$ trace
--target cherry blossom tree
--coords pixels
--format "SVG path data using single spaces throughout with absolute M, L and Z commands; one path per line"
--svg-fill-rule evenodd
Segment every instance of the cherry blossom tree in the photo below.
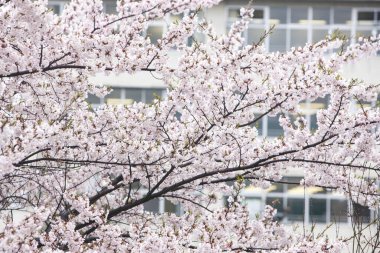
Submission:
M 345 252 L 347 240 L 335 238 L 316 238 L 311 233 L 297 234 L 273 220 L 276 210 L 269 206 L 255 219 L 249 218 L 248 210 L 242 203 L 241 191 L 248 184 L 266 189 L 294 168 L 303 168 L 305 176 L 301 183 L 306 186 L 318 186 L 333 189 L 370 208 L 378 208 L 379 200 L 377 184 L 380 156 L 378 151 L 380 112 L 378 108 L 362 108 L 356 111 L 351 110 L 352 100 L 367 101 L 376 97 L 377 85 L 343 78 L 341 72 L 342 65 L 377 53 L 380 48 L 379 38 L 366 38 L 342 51 L 343 40 L 330 37 L 315 44 L 308 44 L 285 53 L 267 53 L 261 43 L 271 30 L 266 32 L 258 44 L 246 45 L 242 35 L 254 14 L 251 8 L 241 9 L 241 19 L 235 22 L 227 34 L 222 36 L 215 33 L 211 25 L 197 16 L 198 10 L 217 4 L 220 0 L 118 0 L 116 16 L 104 14 L 101 0 L 76 0 L 69 2 L 60 16 L 52 14 L 44 0 L 0 0 L 0 214 L 5 227 L 0 234 L 0 248 L 2 252 L 322 252 Z M 103 105 L 95 110 L 85 101 L 89 94 L 104 96 L 109 91 L 90 82 L 89 78 L 97 73 L 114 74 L 126 73 L 133 74 L 140 71 L 153 72 L 169 87 L 166 99 L 156 99 L 153 104 L 135 103 L 129 106 Z M 143 34 L 147 24 L 168 14 L 177 14 L 187 12 L 182 20 L 172 24 L 156 45 Z M 308 123 L 301 111 L 300 102 L 330 95 L 330 105 L 317 113 L 317 130 L 312 131 L 305 127 Z M 284 135 L 273 139 L 259 137 L 256 123 L 266 115 L 271 116 L 279 115 Z M 180 216 L 168 213 L 156 214 L 144 211 L 143 204 L 158 198 L 164 198 L 183 207 L 184 214 Z M 195 32 L 205 34 L 207 43 L 196 42 L 188 47 L 186 42 Z M 21 223 L 12 222 L 13 210 L 22 210 L 28 213 Z M 175 68 L 169 64 L 170 49 L 181 52 Z M 212 207 L 221 195 L 229 196 L 227 207 Z

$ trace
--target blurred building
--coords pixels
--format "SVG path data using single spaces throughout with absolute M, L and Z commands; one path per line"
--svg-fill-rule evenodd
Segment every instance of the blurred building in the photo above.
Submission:
M 356 0 L 340 0 L 264 1 L 254 0 L 255 16 L 244 35 L 247 43 L 258 42 L 263 35 L 273 24 L 276 28 L 273 33 L 263 41 L 267 51 L 277 51 L 284 52 L 294 47 L 302 46 L 306 43 L 313 43 L 325 38 L 329 34 L 338 34 L 346 37 L 349 43 L 355 43 L 360 36 L 374 36 L 380 33 L 380 0 L 354 1 Z M 270 204 L 278 209 L 277 218 L 285 223 L 319 224 L 323 225 L 336 222 L 342 225 L 342 230 L 339 235 L 352 232 L 351 224 L 359 220 L 368 223 L 379 216 L 377 212 L 353 203 L 348 200 L 342 195 L 318 187 L 304 188 L 298 184 L 302 175 L 302 170 L 296 170 L 282 180 L 290 184 L 273 184 L 269 189 L 265 190 L 249 187 L 243 192 L 252 216 L 264 209 L 265 204 Z M 92 80 L 100 85 L 106 85 L 112 87 L 113 91 L 104 98 L 89 96 L 89 102 L 96 106 L 104 103 L 113 104 L 130 104 L 136 101 L 150 103 L 157 96 L 165 97 L 166 85 L 149 73 L 138 73 L 132 76 L 125 74 L 114 76 L 106 76 L 99 74 Z M 239 1 L 225 0 L 219 5 L 202 12 L 205 18 L 214 25 L 216 31 L 220 34 L 225 33 L 234 21 L 240 17 L 239 9 L 247 5 L 249 1 Z M 355 77 L 360 78 L 367 82 L 375 82 L 380 83 L 380 57 L 373 57 L 357 63 L 345 66 L 344 72 L 347 77 Z M 329 97 L 325 97 L 312 101 L 308 101 L 301 105 L 304 113 L 309 123 L 308 127 L 312 130 L 316 128 L 316 111 L 327 106 Z M 167 29 L 168 25 L 180 17 L 167 15 L 164 19 L 150 23 L 145 33 L 155 43 Z M 269 117 L 265 116 L 258 126 L 261 137 L 275 137 L 281 135 L 283 131 L 278 122 L 278 117 Z M 146 209 L 155 212 L 173 212 L 180 213 L 180 207 L 175 206 L 165 199 L 151 201 L 146 204 Z M 50 8 L 58 15 L 61 11 L 66 1 L 49 1 Z M 104 1 L 104 11 L 110 13 L 116 13 L 116 1 Z M 361 101 L 366 106 L 376 106 L 377 101 Z M 178 52 L 173 50 L 171 57 L 174 65 Z M 206 41 L 205 37 L 196 35 L 196 41 Z M 348 212 L 358 214 L 353 218 L 347 217 Z

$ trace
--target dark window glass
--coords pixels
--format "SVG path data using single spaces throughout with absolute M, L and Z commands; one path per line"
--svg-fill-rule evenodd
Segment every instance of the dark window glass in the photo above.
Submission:
M 263 119 L 262 118 L 260 119 L 253 124 L 253 127 L 256 127 L 257 130 L 259 135 L 261 136 L 263 133 L 263 128 L 262 121 Z M 261 116 L 260 114 L 256 114 L 255 117 L 256 118 L 260 117 Z
M 166 199 L 164 201 L 164 210 L 165 212 L 179 214 L 179 204 L 174 204 L 170 201 Z
M 289 221 L 303 221 L 304 217 L 304 199 L 292 198 L 288 198 L 288 203 L 287 207 L 285 211 Z
M 360 99 L 359 100 L 355 100 L 356 104 L 356 109 L 358 110 L 362 110 L 366 108 L 371 108 L 372 106 L 372 101 L 367 101 Z
M 310 130 L 313 131 L 317 130 L 318 127 L 317 122 L 317 118 L 316 114 L 311 114 L 310 117 Z
M 277 213 L 275 217 L 276 220 L 281 221 L 284 217 L 284 215 L 283 198 L 271 197 L 267 197 L 266 200 L 266 205 L 269 205 L 276 209 L 277 209 Z
M 327 210 L 326 207 L 326 199 L 318 199 L 310 198 L 309 201 L 310 221 L 310 222 L 314 223 L 321 222 L 326 222 L 326 214 Z
M 116 3 L 105 3 L 104 5 L 104 9 L 105 13 L 110 14 L 117 14 L 116 5 Z
M 353 214 L 352 212 L 353 217 L 353 221 L 357 223 L 369 223 L 370 221 L 370 210 L 369 208 L 356 203 L 353 203 Z
M 284 192 L 284 184 L 282 183 L 272 183 L 272 184 L 268 190 L 266 191 L 271 192 Z
M 260 24 L 264 23 L 264 11 L 259 9 L 255 9 L 254 14 L 253 21 L 251 21 L 255 24 Z
M 162 89 L 146 89 L 145 94 L 146 97 L 145 102 L 150 104 L 151 103 L 152 103 L 154 99 L 158 99 L 162 98 Z
M 152 200 L 151 200 L 143 204 L 144 208 L 145 211 L 149 212 L 158 213 L 159 211 L 159 199 L 157 198 Z
M 313 107 L 312 108 L 320 109 L 325 108 L 327 108 L 328 105 L 330 100 L 330 95 L 326 95 L 325 97 L 319 97 L 313 101 L 311 101 L 311 104 L 315 104 L 311 106 Z
M 88 103 L 93 104 L 100 104 L 100 98 L 94 95 L 90 94 L 89 93 L 87 99 Z
M 348 218 L 348 209 L 347 200 L 342 199 L 342 200 L 335 199 L 331 199 L 330 205 L 331 213 L 330 222 L 347 222 Z
M 275 29 L 269 38 L 269 50 L 273 52 L 274 51 L 278 51 L 283 52 L 287 50 L 286 45 L 286 38 L 287 36 L 286 29 Z
M 111 93 L 105 96 L 105 100 L 107 104 L 120 104 L 121 102 L 121 88 L 119 88 L 113 87 Z
M 325 25 L 330 23 L 330 8 L 328 7 L 316 7 L 314 8 L 313 9 L 313 19 L 312 24 L 315 25 Z
M 283 135 L 283 129 L 279 124 L 279 117 L 278 115 L 274 117 L 268 117 L 268 136 L 278 136 Z
M 336 7 L 335 9 L 334 7 L 334 23 L 337 24 L 350 24 L 351 20 L 351 8 L 340 7 Z
M 324 29 L 314 29 L 312 32 L 312 42 L 315 43 L 319 42 L 320 41 L 325 39 L 328 34 L 328 30 Z
M 60 5 L 56 4 L 48 4 L 47 7 L 49 10 L 53 11 L 53 13 L 58 14 L 60 14 Z
M 308 18 L 308 11 L 307 7 L 292 7 L 291 10 L 291 23 L 302 23 L 307 22 Z
M 305 46 L 305 45 L 307 41 L 307 30 L 300 30 L 293 29 L 290 33 L 290 47 L 301 47 Z
M 312 131 L 317 129 L 317 119 L 316 115 L 319 110 L 327 108 L 329 103 L 330 97 L 331 96 L 327 95 L 323 98 L 319 97 L 315 100 L 310 102 L 310 103 L 308 106 L 311 113 L 310 118 L 310 128 Z
M 240 9 L 229 9 L 228 12 L 228 17 L 233 19 L 242 17 L 240 15 Z
M 289 114 L 288 116 L 287 114 L 287 118 L 291 121 L 290 122 L 294 128 L 298 127 L 295 125 L 299 125 L 299 127 L 304 128 L 305 128 L 308 126 L 306 125 L 301 124 L 300 118 L 305 118 L 305 115 L 299 114 Z
M 311 188 L 307 188 L 310 193 L 313 194 L 327 194 L 328 192 L 328 190 L 326 188 L 313 186 Z
M 153 26 L 149 26 L 146 32 L 148 38 L 149 36 L 151 43 L 156 44 L 158 43 L 158 40 L 162 38 L 163 31 L 163 27 L 161 26 L 155 26 L 151 25 Z
M 142 102 L 142 89 L 134 88 L 126 88 L 125 91 L 125 99 L 128 100 L 127 104 L 130 104 L 134 102 Z
M 265 32 L 265 30 L 263 29 L 253 28 L 249 28 L 247 32 L 248 37 L 247 38 L 247 44 L 255 44 L 259 43 L 260 39 L 264 36 Z
M 371 11 L 362 11 L 358 12 L 358 25 L 372 25 L 374 22 L 375 17 L 375 13 Z
M 287 185 L 287 189 L 290 190 L 298 187 L 302 187 L 302 188 L 304 187 L 300 185 L 300 181 L 304 178 L 300 177 L 287 177 L 283 179 L 283 181 L 288 182 L 290 183 L 288 184 Z
M 287 23 L 287 9 L 284 5 L 283 7 L 271 7 L 270 10 L 270 22 L 271 24 L 275 24 L 282 23 L 280 24 Z
M 224 196 L 223 199 L 223 205 L 224 207 L 228 207 L 228 196 Z

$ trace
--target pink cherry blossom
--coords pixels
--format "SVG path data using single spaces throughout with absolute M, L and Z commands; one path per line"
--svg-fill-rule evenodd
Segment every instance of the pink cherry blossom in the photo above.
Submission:
M 211 25 L 198 16 L 198 9 L 214 6 L 220 0 L 166 0 L 118 1 L 116 16 L 104 14 L 101 0 L 72 0 L 59 17 L 47 9 L 47 0 L 0 0 L 0 217 L 5 229 L 0 234 L 0 252 L 295 252 L 346 252 L 347 241 L 339 238 L 315 238 L 312 233 L 298 234 L 274 220 L 276 210 L 269 206 L 255 218 L 251 218 L 240 194 L 246 185 L 267 188 L 297 166 L 305 171 L 303 185 L 331 188 L 374 210 L 379 207 L 378 178 L 380 155 L 378 151 L 380 114 L 379 108 L 363 108 L 354 112 L 350 108 L 352 99 L 369 100 L 376 96 L 379 86 L 342 78 L 341 67 L 345 64 L 377 53 L 380 48 L 380 37 L 365 39 L 341 52 L 326 58 L 325 53 L 341 45 L 341 40 L 331 38 L 283 53 L 269 53 L 259 44 L 246 45 L 242 35 L 254 15 L 253 8 L 241 9 L 241 19 L 235 22 L 228 33 L 222 36 L 215 33 Z M 132 74 L 142 71 L 155 73 L 168 87 L 166 99 L 156 99 L 153 104 L 134 103 L 128 106 L 103 105 L 94 110 L 86 101 L 89 95 L 105 96 L 109 91 L 92 83 L 89 78 L 97 73 Z M 183 19 L 170 25 L 168 30 L 155 45 L 143 34 L 149 22 L 177 13 L 186 13 Z M 317 112 L 318 129 L 314 132 L 305 127 L 308 123 L 300 108 L 300 103 L 328 95 L 331 99 L 327 108 Z M 265 115 L 272 116 L 281 115 L 279 122 L 284 131 L 284 136 L 272 139 L 260 138 L 256 124 Z M 170 213 L 156 214 L 144 210 L 143 204 L 159 198 L 165 198 L 175 204 L 181 204 L 185 214 L 179 216 Z M 196 32 L 204 34 L 208 41 L 187 46 L 185 41 Z M 12 222 L 10 210 L 21 210 L 28 213 L 21 223 Z M 169 53 L 174 49 L 181 53 L 174 68 L 169 62 Z M 219 196 L 230 196 L 226 207 L 216 206 Z M 300 115 L 293 120 L 289 115 Z

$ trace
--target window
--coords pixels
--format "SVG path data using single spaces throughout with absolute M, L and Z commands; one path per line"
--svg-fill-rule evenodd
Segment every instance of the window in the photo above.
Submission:
M 379 24 L 379 11 L 369 10 L 360 10 L 360 8 L 357 12 L 357 27 L 356 31 L 355 38 L 356 39 L 360 37 L 371 37 L 371 36 L 376 34 L 377 31 L 373 28 L 377 28 L 379 27 L 375 27 Z
M 308 8 L 306 7 L 291 7 L 291 23 L 297 23 L 304 24 L 308 22 Z
M 92 104 L 93 105 L 100 105 L 101 103 L 101 99 L 98 97 L 92 94 L 88 94 L 88 98 L 87 99 L 88 103 Z
M 357 99 L 355 98 L 353 102 L 355 102 L 356 108 L 356 110 L 360 110 L 361 111 L 367 109 L 365 108 L 370 108 L 374 106 L 375 105 L 375 101 L 366 101 L 361 99 Z
M 99 105 L 103 103 L 103 101 L 108 104 L 115 105 L 121 104 L 124 105 L 129 105 L 135 102 L 143 102 L 149 104 L 153 103 L 154 99 L 162 99 L 165 94 L 165 89 L 161 88 L 129 88 L 113 87 L 111 93 L 107 95 L 104 99 L 91 94 L 88 95 L 87 101 L 91 104 L 95 105 L 95 106 Z
M 107 104 L 120 104 L 122 102 L 121 99 L 121 93 L 122 89 L 120 88 L 112 88 L 112 90 L 109 94 L 105 96 L 105 100 Z
M 125 88 L 124 90 L 123 88 L 124 94 L 124 99 L 123 97 L 120 99 L 123 99 L 129 102 L 130 103 L 137 102 L 141 102 L 143 101 L 142 96 L 142 90 L 137 88 Z
M 303 221 L 304 219 L 304 214 L 305 206 L 304 199 L 302 198 L 288 198 L 287 202 L 287 208 L 285 209 L 285 213 L 288 220 L 291 221 Z
M 195 31 L 192 36 L 191 35 L 188 39 L 188 43 L 187 44 L 188 46 L 192 46 L 195 42 L 197 44 L 202 43 L 206 41 L 205 35 L 201 33 Z
M 326 96 L 320 99 L 320 97 L 315 100 L 310 102 L 311 103 L 306 104 L 306 110 L 309 115 L 310 119 L 310 129 L 312 130 L 316 130 L 317 128 L 317 121 L 316 114 L 318 110 L 322 109 L 326 109 L 329 103 L 330 97 L 329 95 Z
M 320 41 L 325 39 L 328 34 L 328 30 L 326 29 L 313 29 L 312 34 L 312 42 L 315 43 L 319 42 Z
M 61 14 L 62 9 L 62 5 L 59 3 L 51 3 L 47 5 L 47 8 L 53 12 L 53 13 L 58 15 Z
M 265 9 L 261 8 L 255 8 L 253 20 L 252 21 L 249 25 L 248 30 L 244 33 L 245 43 L 248 44 L 257 44 L 263 36 L 265 33 L 266 27 L 265 23 L 266 17 L 267 14 Z M 240 7 L 232 7 L 228 9 L 228 13 L 227 32 L 228 32 L 233 22 L 235 22 L 239 17 L 240 19 Z
M 254 14 L 253 20 L 253 24 L 264 24 L 264 10 L 260 9 L 255 9 Z
M 309 218 L 310 222 L 315 223 L 322 222 L 326 222 L 327 216 L 327 210 L 326 199 L 322 198 L 323 199 L 311 198 L 310 197 L 309 204 Z
M 162 89 L 146 89 L 145 92 L 145 100 L 144 102 L 149 104 L 153 102 L 155 98 L 156 99 L 162 99 L 163 91 Z
M 330 19 L 330 15 L 331 11 L 329 7 L 317 7 L 313 8 L 313 17 L 311 21 L 310 22 L 312 26 L 312 36 L 311 41 L 312 43 L 316 43 L 326 38 L 326 37 L 329 33 L 329 29 L 327 25 L 331 24 Z
M 311 22 L 312 25 L 323 25 L 330 24 L 330 8 L 328 7 L 314 7 L 313 10 L 313 18 Z
M 245 34 L 247 44 L 257 42 L 265 30 L 266 30 L 272 25 L 276 25 L 274 31 L 264 43 L 264 44 L 269 51 L 278 51 L 282 52 L 288 50 L 292 47 L 301 47 L 307 43 L 315 43 L 326 38 L 328 34 L 339 34 L 338 38 L 345 38 L 349 41 L 344 46 L 350 45 L 351 40 L 356 39 L 352 35 L 368 37 L 376 34 L 380 23 L 380 9 L 367 9 L 347 7 L 336 7 L 332 8 L 323 5 L 315 6 L 277 6 L 272 6 L 256 8 L 254 19 L 249 26 L 249 31 Z M 240 18 L 240 8 L 236 7 L 228 8 L 228 18 L 227 29 L 231 26 L 232 22 Z M 329 52 L 329 53 L 341 51 L 339 50 Z M 355 16 L 358 20 L 352 20 Z
M 155 198 L 143 204 L 144 210 L 148 212 L 157 213 L 173 213 L 179 215 L 181 214 L 180 208 L 180 204 L 174 204 L 170 201 L 166 199 L 162 198 Z
M 290 47 L 304 47 L 308 40 L 307 37 L 307 30 L 298 30 L 293 29 L 290 33 Z
M 277 30 L 276 28 L 270 36 L 269 45 L 269 51 L 278 51 L 283 52 L 287 50 L 286 40 L 287 36 L 287 32 L 286 29 L 282 29 L 278 28 Z
M 375 12 L 373 11 L 358 11 L 358 12 L 357 16 L 358 20 L 357 24 L 360 26 L 363 25 L 368 25 L 370 26 L 375 25 L 376 22 L 375 17 Z
M 117 7 L 116 3 L 113 3 L 103 2 L 104 7 L 103 9 L 105 13 L 110 14 L 117 14 L 117 12 L 116 7 Z
M 288 193 L 293 190 L 293 193 L 298 194 L 304 194 L 304 187 L 300 185 L 300 181 L 302 180 L 302 177 L 285 177 L 284 180 L 286 182 L 288 182 L 288 184 L 286 184 L 286 189 L 288 192 Z M 294 191 L 297 190 L 296 192 Z M 300 190 L 301 188 L 301 192 Z
M 299 183 L 303 177 L 285 177 L 280 181 L 284 183 L 274 183 L 267 189 L 263 191 L 258 188 L 247 187 L 243 192 L 245 198 L 245 202 L 252 218 L 259 212 L 263 210 L 264 205 L 269 205 L 278 210 L 275 219 L 284 223 L 303 222 L 312 224 L 317 223 L 343 223 L 348 222 L 348 218 L 352 212 L 353 221 L 366 223 L 370 222 L 374 214 L 368 208 L 357 204 L 353 204 L 353 212 L 349 211 L 348 201 L 343 195 L 333 191 L 326 191 L 326 189 L 319 187 L 305 187 Z M 225 196 L 225 207 L 227 202 Z
M 157 198 L 155 199 L 153 199 L 143 204 L 144 208 L 145 211 L 155 213 L 159 213 L 159 199 Z
M 268 136 L 278 136 L 283 135 L 283 128 L 280 126 L 279 121 L 279 115 L 272 117 L 267 117 L 268 123 Z
M 347 222 L 348 218 L 348 205 L 347 200 L 343 199 L 331 199 L 330 204 L 330 222 Z
M 337 29 L 341 31 L 349 39 L 351 39 L 351 30 L 354 29 L 352 25 L 353 9 L 349 7 L 341 7 L 331 8 L 328 6 L 305 7 L 299 6 L 294 6 L 284 7 L 274 6 L 269 9 L 270 16 L 268 22 L 267 27 L 272 24 L 276 24 L 275 32 L 270 36 L 268 47 L 270 51 L 283 51 L 288 50 L 292 47 L 297 47 L 304 46 L 306 42 L 314 43 L 324 39 L 328 34 Z M 374 25 L 380 18 L 377 14 L 378 11 L 359 11 L 359 21 L 362 21 L 367 24 L 369 19 Z M 367 27 L 357 28 L 365 35 L 376 32 Z
M 287 9 L 284 5 L 283 7 L 271 7 L 270 10 L 270 21 L 269 19 L 270 24 L 278 25 L 279 24 L 283 24 L 287 23 Z
M 284 191 L 284 184 L 282 183 L 272 183 L 270 187 L 267 190 L 267 192 L 271 192 L 272 193 L 276 192 L 283 193 Z
M 369 223 L 371 220 L 370 213 L 370 209 L 357 203 L 353 203 L 353 211 L 352 216 L 353 222 L 358 223 Z
M 201 43 L 205 42 L 206 39 L 204 34 L 196 31 L 194 31 L 193 35 L 188 38 L 187 41 L 187 46 L 191 46 L 195 43 Z M 179 13 L 181 14 L 170 15 L 169 20 L 169 24 L 175 23 L 173 24 L 175 24 L 182 20 L 185 15 L 183 13 Z M 204 19 L 204 15 L 203 11 L 198 11 L 197 14 L 199 20 L 200 20 Z M 188 14 L 187 12 L 186 14 Z
M 239 19 L 241 17 L 240 14 L 240 8 L 230 8 L 228 11 L 228 18 L 232 20 L 235 19 Z
M 271 6 L 262 6 L 256 8 L 255 21 L 251 23 L 244 35 L 247 44 L 257 43 L 265 32 L 272 24 L 276 25 L 275 29 L 263 42 L 265 48 L 272 52 L 284 52 L 293 47 L 297 48 L 302 47 L 307 43 L 316 43 L 326 38 L 329 34 L 333 37 L 337 37 L 341 39 L 346 40 L 341 47 L 333 50 L 329 50 L 326 54 L 339 53 L 347 47 L 356 37 L 361 36 L 367 37 L 375 34 L 380 30 L 379 26 L 368 26 L 356 24 L 359 22 L 353 22 L 353 18 L 357 17 L 358 21 L 368 22 L 370 20 L 376 25 L 380 19 L 380 9 L 367 9 L 347 7 L 332 7 L 323 4 L 316 6 L 283 6 L 279 5 Z M 305 102 L 302 113 L 306 116 L 308 127 L 312 130 L 317 130 L 317 121 L 316 114 L 319 109 L 325 108 L 326 103 L 322 104 L 318 100 L 311 102 Z M 278 116 L 274 117 L 264 117 L 262 121 L 262 128 L 259 133 L 272 138 L 283 134 L 283 130 L 278 123 Z M 228 16 L 227 29 L 231 26 L 232 22 L 240 17 L 240 7 L 234 7 L 228 8 Z
M 179 215 L 180 213 L 180 205 L 178 204 L 174 204 L 170 201 L 166 199 L 164 199 L 164 212 L 169 213 L 173 213 Z
M 275 219 L 279 221 L 282 221 L 284 217 L 284 201 L 282 197 L 267 197 L 266 200 L 266 205 L 269 205 L 278 210 L 277 211 L 275 218 Z
M 260 28 L 249 28 L 247 32 L 247 44 L 255 44 L 259 43 L 259 42 L 261 38 L 265 34 L 265 30 Z
M 334 15 L 334 24 L 351 24 L 351 8 L 343 7 L 338 7 L 334 8 L 333 17 Z
M 259 135 L 263 135 L 263 120 L 261 117 L 261 119 L 254 123 L 254 128 L 255 126 L 257 130 Z M 255 117 L 256 119 L 262 115 L 260 114 L 255 114 Z
M 146 36 L 150 38 L 151 43 L 156 44 L 158 43 L 158 40 L 162 38 L 163 32 L 163 26 L 157 25 L 151 25 L 147 28 L 146 32 Z

